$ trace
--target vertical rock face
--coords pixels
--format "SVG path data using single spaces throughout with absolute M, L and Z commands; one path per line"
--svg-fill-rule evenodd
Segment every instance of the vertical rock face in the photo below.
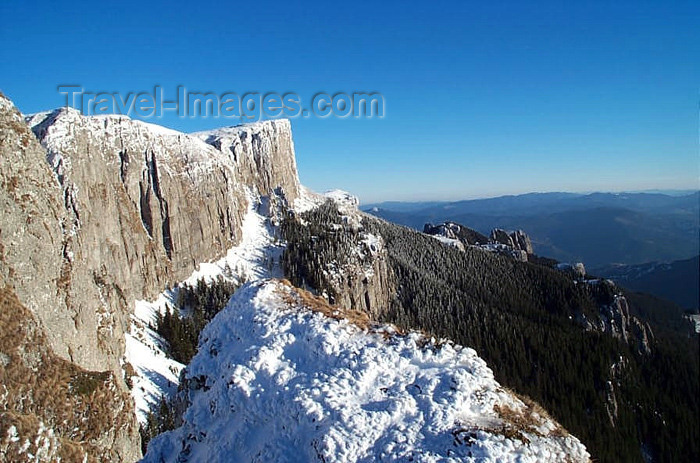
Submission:
M 11 102 L 0 94 L 0 383 L 4 387 L 0 404 L 0 453 L 15 461 L 28 460 L 30 452 L 39 461 L 84 461 L 134 461 L 139 455 L 139 435 L 131 401 L 117 370 L 112 367 L 119 359 L 104 357 L 103 365 L 94 365 L 96 370 L 115 370 L 110 372 L 87 371 L 68 361 L 72 348 L 83 342 L 75 312 L 69 307 L 73 270 L 70 245 L 73 218 L 67 209 L 72 197 L 67 196 L 46 162 L 46 153 Z M 101 304 L 95 300 L 95 310 Z M 55 351 L 63 351 L 60 358 Z
M 649 324 L 641 321 L 636 317 L 630 314 L 629 306 L 625 297 L 621 295 L 615 295 L 611 304 L 600 307 L 600 313 L 601 319 L 599 329 L 625 341 L 635 346 L 639 353 L 649 355 L 651 352 L 651 344 L 653 344 L 654 335 Z
M 229 157 L 235 167 L 238 182 L 255 187 L 259 191 L 267 195 L 276 191 L 283 191 L 286 199 L 291 205 L 299 195 L 300 186 L 299 184 L 290 124 L 288 120 L 274 120 L 234 127 L 223 128 L 212 131 L 195 133 L 195 136 L 216 148 Z
M 516 250 L 524 251 L 527 254 L 533 254 L 533 248 L 530 237 L 522 230 L 517 230 L 509 234 L 509 233 L 502 229 L 497 228 L 492 230 L 490 237 L 492 242 L 502 244 Z
M 362 239 L 358 246 L 363 257 L 360 261 L 351 260 L 342 267 L 342 271 L 334 278 L 330 280 L 336 293 L 336 298 L 333 302 L 338 305 L 367 313 L 370 317 L 375 319 L 390 306 L 391 297 L 395 292 L 395 279 L 388 261 L 388 255 L 381 237 L 365 233 L 360 235 Z
M 524 251 L 528 254 L 533 254 L 533 248 L 530 237 L 522 230 L 516 230 L 515 232 L 511 233 L 511 237 L 516 249 Z
M 492 230 L 490 237 L 491 241 L 495 243 L 499 243 L 514 249 L 515 247 L 512 237 L 505 231 L 497 228 Z
M 0 283 L 8 285 L 37 320 L 51 352 L 79 368 L 113 372 L 115 393 L 125 390 L 119 365 L 124 351 L 124 332 L 128 329 L 134 300 L 153 297 L 168 285 L 188 277 L 198 263 L 217 259 L 240 240 L 242 220 L 251 194 L 272 197 L 274 201 L 293 202 L 300 193 L 289 122 L 285 121 L 263 122 L 244 127 L 191 136 L 119 116 L 85 117 L 70 108 L 28 117 L 29 127 L 8 99 L 0 95 Z M 135 430 L 122 441 L 127 445 L 116 452 L 129 462 L 138 452 L 138 434 Z M 125 413 L 133 419 L 130 403 Z
M 69 326 L 73 323 L 65 308 L 65 300 L 57 294 L 64 288 L 69 270 L 64 264 L 64 255 L 65 242 L 63 228 L 67 224 L 68 216 L 63 205 L 63 191 L 47 165 L 45 152 L 10 101 L 0 94 L 0 274 L 3 284 L 15 285 L 18 296 L 28 306 L 44 310 L 47 316 L 58 324 Z
M 130 306 L 135 299 L 152 297 L 170 283 L 184 279 L 198 263 L 218 258 L 238 242 L 248 189 L 260 195 L 282 196 L 292 202 L 299 193 L 289 122 L 265 122 L 206 136 L 211 145 L 198 138 L 119 116 L 85 117 L 75 110 L 65 108 L 52 113 L 34 116 L 29 120 L 35 134 L 47 150 L 47 158 L 61 187 L 66 214 L 64 264 L 69 282 L 63 295 L 74 325 L 67 338 L 65 326 L 55 331 L 52 340 L 58 353 L 86 368 L 103 368 L 106 360 L 116 361 L 123 350 L 123 331 L 127 328 Z M 45 316 L 43 321 L 47 326 L 54 323 Z

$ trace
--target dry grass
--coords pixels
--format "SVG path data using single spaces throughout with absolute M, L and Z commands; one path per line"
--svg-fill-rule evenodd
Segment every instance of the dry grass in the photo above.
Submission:
M 371 326 L 371 322 L 369 317 L 366 313 L 359 311 L 329 304 L 324 298 L 317 296 L 306 290 L 295 287 L 289 280 L 284 279 L 279 281 L 285 286 L 291 289 L 291 291 L 282 293 L 283 298 L 290 304 L 298 304 L 315 312 L 319 312 L 328 317 L 338 320 L 344 319 L 364 330 L 369 330 Z
M 543 407 L 528 396 L 510 392 L 515 395 L 526 405 L 529 414 L 535 413 L 540 416 L 544 420 L 549 420 L 557 425 L 554 430 L 550 431 L 549 436 L 556 437 L 568 437 L 569 433 L 555 420 L 550 415 Z
M 547 434 L 547 437 L 566 437 L 569 435 L 567 431 L 552 419 L 544 408 L 527 396 L 521 396 L 512 391 L 505 389 L 510 395 L 517 397 L 526 406 L 517 410 L 506 405 L 494 405 L 494 410 L 504 423 L 500 432 L 507 437 L 518 438 L 524 442 L 528 439 L 522 433 L 545 437 L 538 428 L 546 421 L 550 421 L 556 424 L 555 428 Z
M 542 433 L 537 429 L 548 416 L 544 410 L 536 403 L 528 398 L 521 398 L 526 407 L 519 409 L 515 409 L 505 405 L 501 405 L 497 404 L 493 406 L 494 411 L 503 423 L 499 426 L 485 427 L 458 428 L 452 431 L 454 438 L 455 445 L 471 445 L 477 438 L 476 431 L 482 431 L 493 434 L 499 434 L 511 440 L 519 440 L 525 444 L 529 444 L 531 442 L 527 435 L 533 436 L 544 437 Z M 553 436 L 558 435 L 556 430 L 549 434 Z M 515 395 L 511 391 L 510 394 Z
M 362 311 L 330 304 L 324 297 L 317 296 L 306 290 L 296 287 L 288 279 L 281 279 L 279 282 L 290 289 L 290 292 L 283 292 L 282 296 L 288 303 L 301 305 L 313 311 L 321 313 L 333 319 L 340 320 L 344 319 L 364 330 L 373 331 L 377 328 L 378 324 L 371 319 L 368 314 Z M 419 330 L 421 337 L 416 341 L 418 348 L 425 348 L 430 346 L 439 350 L 447 340 L 436 338 L 426 331 Z M 387 340 L 394 336 L 406 336 L 410 331 L 396 325 L 388 323 L 381 323 L 382 326 L 390 326 L 394 332 L 384 331 L 377 332 Z
M 116 458 L 108 448 L 110 440 L 119 432 L 135 431 L 129 396 L 118 388 L 111 372 L 93 372 L 84 370 L 53 354 L 40 327 L 29 310 L 21 304 L 12 288 L 7 286 L 0 290 L 0 352 L 10 360 L 0 364 L 0 452 L 12 461 L 20 462 L 27 460 L 27 452 L 21 452 L 21 445 L 27 440 L 31 443 L 28 451 L 34 453 L 41 423 L 54 432 L 50 447 L 53 460 L 61 456 L 63 461 L 82 461 L 85 454 L 89 461 L 110 461 Z M 14 443 L 5 437 L 13 425 L 20 439 Z

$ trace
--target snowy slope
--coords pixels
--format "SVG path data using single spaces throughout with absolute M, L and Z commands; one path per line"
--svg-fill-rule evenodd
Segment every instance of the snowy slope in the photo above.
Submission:
M 389 325 L 366 331 L 346 321 L 329 318 L 303 306 L 298 291 L 276 280 L 265 280 L 243 286 L 202 333 L 198 353 L 187 368 L 191 405 L 184 415 L 184 426 L 153 439 L 143 461 L 256 462 L 452 461 L 587 461 L 589 456 L 578 440 L 566 434 L 557 424 L 527 406 L 497 384 L 490 370 L 473 350 L 444 343 L 437 345 L 416 333 L 398 336 Z
M 167 304 L 174 308 L 177 297 L 177 287 L 162 293 L 153 301 L 137 301 L 131 319 L 130 331 L 126 336 L 126 350 L 123 362 L 131 365 L 134 375 L 129 378 L 133 386 L 131 392 L 134 399 L 137 417 L 140 423 L 145 424 L 148 411 L 154 410 L 162 396 L 171 397 L 177 390 L 180 373 L 185 366 L 169 357 L 164 342 L 159 335 L 149 327 L 155 324 L 157 313 L 165 313 Z M 191 276 L 181 283 L 194 286 L 200 278 L 211 281 L 219 277 L 240 283 L 244 281 L 252 282 L 271 277 L 282 277 L 282 272 L 278 265 L 278 260 L 284 248 L 284 244 L 275 239 L 275 228 L 265 214 L 268 205 L 263 203 L 250 191 L 248 197 L 249 209 L 243 223 L 241 243 L 228 251 L 225 257 L 215 262 L 201 263 Z M 299 196 L 295 202 L 295 210 L 300 212 L 314 208 L 325 201 L 325 197 L 302 187 Z
M 157 313 L 164 313 L 167 305 L 174 307 L 177 299 L 177 288 L 163 292 L 155 301 L 137 301 L 132 319 L 130 332 L 126 336 L 126 346 L 125 361 L 129 363 L 136 374 L 130 378 L 133 385 L 132 392 L 136 407 L 137 417 L 140 423 L 145 423 L 148 410 L 153 410 L 162 396 L 170 397 L 176 392 L 180 373 L 185 366 L 167 356 L 163 340 L 149 326 L 155 324 Z M 283 249 L 282 245 L 274 239 L 274 231 L 267 218 L 259 212 L 263 205 L 250 194 L 249 199 L 249 209 L 243 223 L 241 243 L 228 251 L 226 256 L 218 261 L 200 264 L 195 272 L 181 284 L 188 284 L 194 286 L 199 278 L 211 281 L 219 277 L 237 282 L 254 281 L 275 276 L 281 276 L 281 271 L 274 265 Z

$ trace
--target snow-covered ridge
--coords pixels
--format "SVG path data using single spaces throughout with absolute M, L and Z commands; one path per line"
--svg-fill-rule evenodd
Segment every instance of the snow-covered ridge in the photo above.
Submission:
M 177 297 L 177 287 L 162 293 L 153 301 L 137 300 L 132 314 L 130 331 L 126 335 L 126 350 L 124 362 L 131 365 L 134 375 L 130 377 L 137 416 L 140 423 L 145 424 L 148 412 L 156 409 L 161 397 L 170 398 L 176 392 L 180 373 L 185 366 L 169 357 L 164 343 L 160 336 L 149 327 L 155 323 L 158 312 L 164 314 L 167 304 L 174 308 Z M 239 245 L 230 249 L 225 257 L 215 262 L 203 263 L 181 284 L 195 285 L 200 278 L 209 283 L 219 277 L 238 283 L 245 281 L 258 281 L 265 278 L 281 277 L 281 269 L 269 263 L 275 263 L 284 248 L 274 237 L 274 231 L 267 218 L 260 213 L 262 205 L 249 193 L 249 208 L 244 220 L 242 230 L 242 240 Z
M 290 130 L 290 120 L 281 118 L 283 119 L 278 119 L 250 122 L 232 126 L 218 128 L 210 130 L 200 131 L 191 133 L 192 136 L 199 138 L 205 141 L 220 137 L 228 137 L 235 136 L 237 137 L 244 133 L 249 134 L 253 134 L 258 133 L 266 128 L 271 126 L 279 130 Z
M 204 461 L 211 462 L 254 461 L 297 462 L 412 461 L 586 461 L 590 458 L 582 444 L 536 408 L 530 408 L 496 383 L 489 369 L 473 350 L 442 341 L 428 340 L 418 333 L 397 336 L 391 326 L 377 327 L 368 332 L 344 320 L 332 319 L 294 302 L 294 289 L 273 279 L 244 285 L 202 333 L 199 351 L 188 367 L 191 406 L 185 413 L 183 426 L 153 439 L 143 461 Z

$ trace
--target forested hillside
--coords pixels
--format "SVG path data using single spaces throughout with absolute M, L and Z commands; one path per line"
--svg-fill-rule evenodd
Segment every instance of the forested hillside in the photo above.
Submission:
M 488 363 L 501 383 L 533 398 L 553 414 L 568 430 L 581 438 L 594 457 L 602 461 L 643 461 L 645 455 L 652 455 L 655 461 L 682 461 L 700 458 L 697 423 L 698 409 L 698 338 L 683 321 L 656 330 L 649 355 L 639 349 L 636 340 L 625 341 L 608 333 L 593 329 L 585 330 L 583 320 L 598 322 L 601 317 L 599 309 L 611 302 L 619 290 L 613 286 L 572 280 L 569 276 L 542 265 L 524 263 L 476 249 L 458 250 L 412 230 L 366 216 L 362 220 L 363 232 L 379 236 L 383 240 L 397 290 L 379 318 L 406 328 L 417 328 L 474 348 Z M 298 218 L 289 216 L 282 227 L 289 244 L 283 259 L 289 277 L 332 295 L 332 286 L 327 279 L 329 267 L 342 265 L 358 239 L 357 228 L 342 226 L 343 220 L 330 202 Z M 642 317 L 654 311 L 647 306 L 637 311 L 633 306 L 630 311 Z M 656 321 L 649 320 L 653 329 Z

